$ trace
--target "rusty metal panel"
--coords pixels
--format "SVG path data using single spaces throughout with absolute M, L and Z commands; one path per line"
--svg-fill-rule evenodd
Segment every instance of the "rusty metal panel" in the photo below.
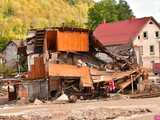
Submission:
M 61 87 L 61 83 L 59 79 L 54 78 L 50 78 L 49 81 L 49 90 L 51 91 L 55 90 L 59 90 Z
M 31 69 L 28 73 L 27 75 L 28 75 L 27 79 L 35 79 L 44 78 L 46 74 L 45 73 L 45 65 L 43 61 L 43 57 L 35 57 L 34 62 L 34 63 L 35 64 L 31 65 Z
M 40 67 L 41 65 L 39 62 L 39 58 L 37 57 L 35 58 L 34 59 L 35 71 L 34 70 L 35 74 L 35 78 L 40 76 L 39 71 L 41 68 L 39 68 L 38 69 L 38 64 L 39 66 Z
M 56 51 L 56 47 L 57 35 L 57 31 L 51 30 L 53 31 L 47 31 L 45 36 L 44 49 L 47 50 Z
M 45 70 L 44 72 L 45 68 L 44 66 L 45 66 L 43 61 L 43 57 L 36 57 L 35 60 L 35 74 L 36 78 L 40 78 L 45 76 Z
M 89 51 L 89 34 L 88 32 L 76 31 L 66 31 L 50 30 L 52 31 L 47 31 L 45 37 L 44 47 L 45 51 L 48 50 L 55 51 L 59 51 L 76 52 L 85 52 Z
M 76 77 L 80 77 L 79 70 L 80 69 L 76 66 L 64 64 L 50 64 L 49 67 L 49 75 L 58 76 L 63 76 Z
M 83 85 L 83 86 L 88 87 L 92 87 L 93 83 L 90 76 L 90 72 L 88 67 L 82 67 L 81 69 L 80 67 L 81 81 Z
M 93 83 L 92 85 L 92 81 L 90 77 L 90 72 L 88 67 L 78 67 L 73 65 L 61 64 L 49 64 L 49 76 L 53 76 L 64 77 L 80 77 L 82 85 L 85 87 L 92 87 Z
M 88 33 L 86 32 L 77 32 L 73 31 L 75 32 L 71 31 L 58 31 L 57 36 L 57 50 L 60 51 L 69 51 L 73 52 L 77 51 L 81 52 L 85 52 L 89 51 L 89 40 Z
M 31 65 L 31 79 L 35 79 L 36 77 L 36 71 L 34 70 L 36 70 L 35 66 L 36 67 L 35 65 Z

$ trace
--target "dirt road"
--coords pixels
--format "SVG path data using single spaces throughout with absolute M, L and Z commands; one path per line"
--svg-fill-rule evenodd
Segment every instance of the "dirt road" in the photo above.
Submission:
M 70 104 L 72 103 L 62 104 L 56 104 L 52 102 L 45 103 L 38 105 L 14 105 L 6 106 L 8 105 L 0 106 L 0 120 L 51 120 L 102 120 L 154 120 L 155 115 L 160 115 L 160 97 L 157 98 L 136 99 L 130 99 L 110 100 L 101 100 L 83 101 L 79 101 L 76 103 Z M 13 116 L 11 117 L 6 117 L 8 116 Z

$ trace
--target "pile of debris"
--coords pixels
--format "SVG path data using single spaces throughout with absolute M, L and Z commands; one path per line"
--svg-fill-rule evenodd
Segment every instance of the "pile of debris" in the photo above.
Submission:
M 137 91 L 135 94 L 131 95 L 130 94 L 130 98 L 145 98 L 158 97 L 160 96 L 160 86 L 155 84 L 149 84 L 151 85 L 147 85 L 149 86 L 142 92 Z
M 105 97 L 109 96 L 109 93 L 112 92 L 124 93 L 127 91 L 132 91 L 132 93 L 139 89 L 139 90 L 144 86 L 147 79 L 147 73 L 144 69 L 139 67 L 136 63 L 136 58 L 134 48 L 130 45 L 122 45 L 110 47 L 103 46 L 100 41 L 96 40 L 92 35 L 92 34 L 88 29 L 57 27 L 55 28 L 49 28 L 38 30 L 32 30 L 33 36 L 27 39 L 25 48 L 26 52 L 22 52 L 27 54 L 28 72 L 23 74 L 25 76 L 22 81 L 22 82 L 18 88 L 19 91 L 17 96 L 21 98 L 24 97 L 32 97 L 40 99 L 45 97 L 50 98 L 57 98 L 64 93 L 69 97 L 70 101 L 74 102 L 78 99 L 89 99 L 99 97 Z

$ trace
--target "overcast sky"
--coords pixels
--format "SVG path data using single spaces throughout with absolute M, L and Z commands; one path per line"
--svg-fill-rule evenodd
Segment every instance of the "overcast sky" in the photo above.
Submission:
M 153 16 L 159 23 L 160 21 L 160 0 L 126 0 L 130 6 L 133 11 L 135 16 L 139 18 L 140 17 L 149 16 Z M 97 1 L 101 1 L 99 0 L 94 0 Z

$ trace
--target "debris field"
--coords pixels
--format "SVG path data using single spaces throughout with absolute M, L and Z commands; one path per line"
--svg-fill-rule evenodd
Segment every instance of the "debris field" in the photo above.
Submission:
M 4 106 L 0 107 L 0 120 L 29 120 L 27 119 L 36 120 L 109 120 L 137 119 L 146 120 L 152 118 L 156 115 L 159 108 L 155 109 L 155 107 L 160 103 L 156 103 L 159 98 L 138 99 L 136 98 L 155 97 L 160 96 L 159 87 L 151 85 L 148 80 L 148 70 L 138 65 L 136 59 L 135 51 L 132 44 L 119 45 L 113 46 L 106 46 L 99 40 L 94 37 L 92 32 L 86 29 L 61 27 L 52 27 L 54 28 L 36 29 L 31 30 L 33 36 L 28 38 L 18 49 L 18 54 L 20 58 L 20 66 L 24 68 L 27 62 L 27 72 L 21 72 L 16 76 L 18 77 L 1 79 L 0 95 L 5 96 L 3 90 L 8 91 L 8 101 L 15 101 L 14 105 Z M 112 100 L 116 96 L 122 96 L 127 94 L 128 98 L 121 98 L 117 100 Z M 154 102 L 149 103 L 150 100 Z

